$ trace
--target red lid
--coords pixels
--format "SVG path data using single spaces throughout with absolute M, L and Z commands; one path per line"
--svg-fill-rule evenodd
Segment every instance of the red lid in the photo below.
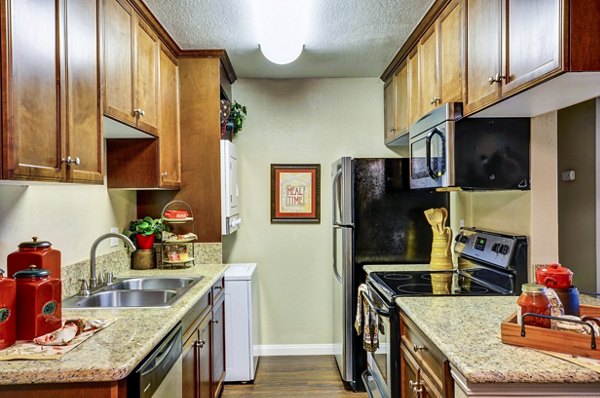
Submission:
M 548 276 L 556 276 L 563 275 L 568 276 L 573 274 L 571 270 L 565 267 L 564 267 L 557 263 L 552 263 L 538 269 L 539 272 L 544 274 Z

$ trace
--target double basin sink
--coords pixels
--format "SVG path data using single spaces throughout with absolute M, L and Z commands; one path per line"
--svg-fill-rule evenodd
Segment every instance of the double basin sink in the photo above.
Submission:
M 138 278 L 126 278 L 120 279 L 115 283 L 104 287 L 94 292 L 88 296 L 73 296 L 63 301 L 63 308 L 75 309 L 94 308 L 138 308 L 169 307 L 198 282 L 203 278 L 201 277 L 140 277 Z

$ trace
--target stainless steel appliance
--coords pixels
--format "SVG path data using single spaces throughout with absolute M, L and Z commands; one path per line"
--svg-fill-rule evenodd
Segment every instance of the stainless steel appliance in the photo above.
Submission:
M 183 397 L 182 354 L 182 330 L 179 324 L 163 340 L 134 371 L 128 378 L 128 398 L 179 398 Z
M 453 188 L 490 190 L 495 189 L 513 189 L 526 190 L 530 188 L 530 118 L 462 118 L 462 105 L 458 103 L 447 103 L 433 110 L 421 118 L 410 127 L 409 136 L 409 146 L 411 162 L 411 188 Z
M 380 396 L 386 398 L 400 398 L 400 345 L 399 316 L 395 306 L 395 297 L 414 295 L 427 296 L 432 295 L 451 296 L 515 295 L 520 293 L 520 286 L 527 281 L 527 237 L 478 230 L 474 228 L 462 228 L 456 238 L 454 248 L 459 257 L 460 269 L 449 271 L 395 271 L 373 272 L 368 275 L 367 282 L 370 306 L 377 312 L 384 330 L 380 335 L 380 349 L 372 353 L 367 353 L 368 370 L 362 376 L 371 396 Z
M 362 389 L 359 376 L 366 368 L 366 356 L 360 339 L 353 331 L 353 322 L 356 309 L 357 287 L 365 277 L 362 266 L 366 264 L 390 264 L 424 262 L 429 262 L 432 237 L 431 230 L 422 211 L 432 207 L 449 207 L 448 193 L 442 193 L 410 190 L 408 173 L 409 167 L 408 159 L 356 159 L 345 157 L 332 164 L 333 224 L 333 324 L 335 357 L 342 379 L 353 389 Z

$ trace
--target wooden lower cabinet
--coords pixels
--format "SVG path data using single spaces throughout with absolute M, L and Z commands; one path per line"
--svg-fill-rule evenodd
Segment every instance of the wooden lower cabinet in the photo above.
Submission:
M 183 398 L 204 398 L 217 397 L 221 394 L 225 373 L 224 336 L 224 295 L 222 289 L 223 277 L 212 288 L 209 293 L 203 297 L 184 319 L 184 343 L 182 352 L 183 362 Z
M 401 346 L 401 389 L 403 397 L 414 397 L 421 398 L 430 397 L 449 398 L 454 397 L 454 383 L 450 371 L 450 365 L 448 360 L 441 352 L 410 319 L 401 313 L 400 318 Z

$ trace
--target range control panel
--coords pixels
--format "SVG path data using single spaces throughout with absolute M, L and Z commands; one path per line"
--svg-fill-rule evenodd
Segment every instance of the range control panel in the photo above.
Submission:
M 483 231 L 472 228 L 461 228 L 455 239 L 455 252 L 461 256 L 477 261 L 477 260 L 503 268 L 508 268 L 511 264 L 511 259 L 517 243 L 517 239 L 512 236 Z

